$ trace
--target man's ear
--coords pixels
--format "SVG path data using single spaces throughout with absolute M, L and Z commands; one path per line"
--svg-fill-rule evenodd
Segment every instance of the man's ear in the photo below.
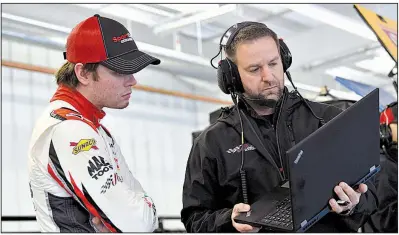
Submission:
M 75 63 L 74 69 L 76 76 L 79 81 L 82 85 L 88 85 L 90 82 L 89 73 L 86 72 L 83 67 L 85 66 L 81 63 L 77 63 L 76 65 Z
M 398 126 L 397 123 L 391 123 L 389 126 L 391 130 L 392 137 L 392 141 L 396 143 L 398 142 L 398 128 L 397 130 Z

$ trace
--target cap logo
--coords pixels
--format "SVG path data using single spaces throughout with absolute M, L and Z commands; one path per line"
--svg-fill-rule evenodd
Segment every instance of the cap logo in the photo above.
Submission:
M 127 33 L 116 37 L 115 35 L 112 39 L 113 41 L 113 42 L 117 43 L 118 42 L 123 43 L 128 41 L 132 41 L 133 40 L 130 35 L 130 33 Z

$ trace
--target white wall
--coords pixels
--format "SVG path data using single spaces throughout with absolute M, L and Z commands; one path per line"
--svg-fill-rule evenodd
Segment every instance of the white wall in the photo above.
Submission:
M 179 216 L 182 205 L 181 198 L 186 163 L 192 143 L 191 133 L 204 128 L 208 123 L 208 113 L 221 106 L 137 90 L 133 90 L 130 106 L 124 110 L 105 110 L 107 114 L 102 123 L 112 132 L 120 146 L 130 168 L 148 193 L 154 198 L 159 216 Z M 46 74 L 15 69 L 3 66 L 2 71 L 2 198 L 2 216 L 19 216 L 34 215 L 28 183 L 27 155 L 29 140 L 35 121 L 49 101 L 57 87 L 53 76 Z M 63 63 L 61 51 L 52 50 L 40 46 L 24 44 L 3 39 L 2 44 L 2 59 L 55 68 L 59 67 Z M 180 81 L 174 75 L 149 68 L 143 70 L 136 75 L 139 84 L 148 85 L 161 88 L 205 95 L 205 91 L 195 90 L 193 86 Z M 36 223 L 4 222 L 2 231 L 28 231 L 37 230 Z

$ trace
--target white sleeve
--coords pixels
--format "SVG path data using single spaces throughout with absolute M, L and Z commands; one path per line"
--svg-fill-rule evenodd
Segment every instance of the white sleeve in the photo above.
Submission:
M 140 184 L 133 176 L 130 172 L 125 163 L 120 167 L 115 162 L 110 155 L 107 148 L 107 144 L 100 134 L 84 122 L 76 120 L 66 120 L 59 124 L 55 128 L 50 145 L 50 157 L 49 172 L 55 180 L 94 216 L 100 217 L 105 225 L 113 232 L 152 232 L 158 227 L 156 211 L 151 198 L 146 195 Z

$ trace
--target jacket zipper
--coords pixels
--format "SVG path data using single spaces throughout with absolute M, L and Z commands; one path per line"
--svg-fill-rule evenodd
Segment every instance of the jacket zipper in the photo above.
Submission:
M 279 142 L 278 131 L 277 131 L 279 119 L 280 119 L 280 115 L 283 108 L 284 102 L 286 98 L 286 96 L 284 96 L 283 99 L 282 104 L 281 104 L 277 119 L 276 124 L 276 130 L 275 130 L 277 142 L 278 152 L 281 166 L 280 175 L 282 175 L 282 180 L 285 181 L 286 179 L 285 171 L 284 166 L 281 155 Z
M 295 139 L 293 133 L 292 123 L 290 121 L 287 126 L 289 130 L 289 134 L 291 143 L 291 147 L 295 145 Z
M 261 143 L 262 147 L 266 150 L 267 153 L 267 150 L 263 144 L 260 138 L 256 132 L 252 125 L 243 112 L 242 113 L 243 117 L 246 118 L 247 122 L 249 125 L 251 129 L 260 143 Z M 270 158 L 272 164 L 276 169 L 278 172 L 280 177 L 283 178 L 283 177 L 280 171 L 278 166 L 275 161 L 274 161 L 272 157 L 271 156 L 271 160 Z

